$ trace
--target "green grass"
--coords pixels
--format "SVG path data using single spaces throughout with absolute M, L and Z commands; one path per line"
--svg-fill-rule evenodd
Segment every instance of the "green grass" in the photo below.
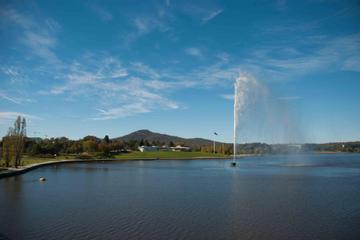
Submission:
M 211 158 L 216 157 L 223 157 L 227 156 L 219 153 L 215 154 L 202 152 L 167 152 L 163 151 L 165 152 L 136 152 L 126 153 L 114 156 L 115 158 L 120 159 L 134 159 L 145 158 L 143 159 L 150 158 L 168 159 L 175 158 L 185 158 L 183 159 L 190 158 L 201 157 L 205 158 L 207 157 Z
M 125 153 L 113 156 L 112 158 L 121 159 L 173 159 L 202 158 L 208 158 L 225 157 L 227 156 L 219 153 L 215 154 L 202 152 L 140 152 L 137 151 L 129 153 Z M 77 156 L 63 155 L 57 156 L 56 158 L 44 157 L 30 156 L 24 155 L 22 158 L 22 166 L 25 166 L 33 164 L 42 163 L 50 161 L 55 161 L 67 159 L 77 159 Z M 1 161 L 0 165 L 3 163 Z
M 74 159 L 74 156 L 59 156 L 55 158 L 48 158 L 32 156 L 26 156 L 26 155 L 22 157 L 22 165 L 25 166 L 33 164 L 46 162 L 51 161 L 55 161 L 67 159 Z

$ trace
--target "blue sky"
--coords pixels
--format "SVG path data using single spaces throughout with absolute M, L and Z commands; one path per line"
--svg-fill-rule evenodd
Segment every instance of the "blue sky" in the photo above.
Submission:
M 5 135 L 16 116 L 20 114 L 28 118 L 28 136 L 65 136 L 75 139 L 88 135 L 117 137 L 139 129 L 145 129 L 187 137 L 198 137 L 211 138 L 214 131 L 219 133 L 218 140 L 232 142 L 233 122 L 233 83 L 238 76 L 244 74 L 253 78 L 265 88 L 267 93 L 265 100 L 269 110 L 255 113 L 263 107 L 256 104 L 249 104 L 253 112 L 243 119 L 249 122 L 266 122 L 260 130 L 250 124 L 242 141 L 289 142 L 319 142 L 360 140 L 360 1 L 323 1 L 319 0 L 289 1 L 180 1 L 167 0 L 157 1 L 0 1 L 0 136 Z M 273 137 L 273 131 L 286 128 L 286 137 Z

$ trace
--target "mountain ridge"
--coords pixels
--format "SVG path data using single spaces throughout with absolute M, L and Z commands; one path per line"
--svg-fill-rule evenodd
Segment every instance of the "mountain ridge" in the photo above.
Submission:
M 213 141 L 208 139 L 200 138 L 184 138 L 182 137 L 165 134 L 154 132 L 147 129 L 141 129 L 120 137 L 114 138 L 115 139 L 120 139 L 126 141 L 136 140 L 137 141 L 141 141 L 141 140 L 150 142 L 160 142 L 169 145 L 171 141 L 175 144 L 183 144 L 190 147 L 195 148 L 199 148 L 202 146 L 206 146 L 212 144 Z

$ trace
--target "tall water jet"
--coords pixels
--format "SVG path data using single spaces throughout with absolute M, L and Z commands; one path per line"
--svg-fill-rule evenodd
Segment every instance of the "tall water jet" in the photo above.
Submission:
M 233 160 L 231 164 L 232 166 L 236 166 L 236 151 L 237 137 L 237 133 L 238 115 L 238 111 L 239 107 L 238 106 L 238 96 L 239 82 L 237 78 L 234 84 L 234 117 L 233 142 Z
M 242 73 L 235 79 L 234 86 L 234 115 L 233 138 L 233 159 L 231 163 L 232 166 L 236 166 L 237 155 L 239 148 L 239 143 L 281 143 L 285 144 L 298 142 L 301 138 L 301 133 L 298 129 L 297 124 L 297 120 L 292 112 L 289 112 L 289 105 L 273 94 L 270 87 L 254 77 L 252 74 Z
M 237 147 L 238 139 L 239 117 L 245 118 L 244 114 L 246 110 L 246 106 L 256 101 L 260 96 L 264 96 L 266 91 L 264 87 L 251 75 L 247 74 L 241 74 L 235 79 L 234 88 L 234 118 L 233 141 L 233 160 L 231 164 L 232 166 L 236 166 L 236 161 Z

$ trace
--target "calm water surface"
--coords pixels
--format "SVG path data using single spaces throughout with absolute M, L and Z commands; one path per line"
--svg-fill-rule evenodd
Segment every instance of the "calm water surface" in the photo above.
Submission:
M 269 156 L 242 158 L 237 168 L 229 168 L 229 161 L 219 160 L 172 160 L 65 164 L 40 168 L 23 175 L 0 180 L 0 239 L 360 239 L 360 154 L 337 154 L 332 155 Z M 45 176 L 48 180 L 42 183 L 38 181 L 39 176 Z

